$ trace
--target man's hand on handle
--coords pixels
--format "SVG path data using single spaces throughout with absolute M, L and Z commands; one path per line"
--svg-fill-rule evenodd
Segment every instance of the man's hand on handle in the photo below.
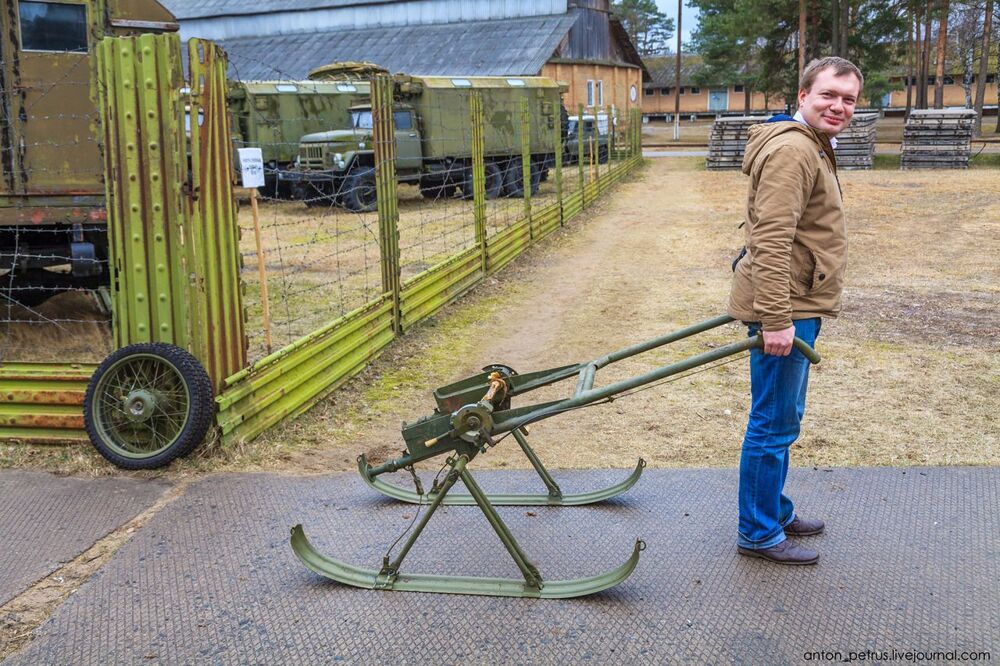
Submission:
M 764 351 L 765 354 L 780 356 L 785 356 L 789 355 L 793 346 L 793 342 L 795 335 L 795 329 L 793 325 L 788 328 L 776 331 L 763 331 Z

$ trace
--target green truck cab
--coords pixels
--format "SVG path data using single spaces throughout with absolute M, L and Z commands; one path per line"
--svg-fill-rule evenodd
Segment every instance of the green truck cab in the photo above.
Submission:
M 472 198 L 472 174 L 470 97 L 473 90 L 483 96 L 486 197 L 523 196 L 524 183 L 521 153 L 521 100 L 527 100 L 530 120 L 529 150 L 531 167 L 528 182 L 535 192 L 545 172 L 554 164 L 556 124 L 560 122 L 562 86 L 546 77 L 439 77 L 400 75 L 394 77 L 394 119 L 396 130 L 396 173 L 400 182 L 416 184 L 426 198 L 451 197 L 457 192 L 466 198 Z M 369 211 L 375 208 L 373 125 L 370 103 L 350 108 L 351 128 L 304 135 L 300 143 L 297 169 L 281 177 L 296 182 L 300 197 L 309 205 L 342 205 L 352 211 Z
M 261 147 L 265 168 L 265 186 L 260 190 L 264 196 L 279 198 L 289 198 L 291 194 L 290 182 L 279 180 L 279 172 L 293 168 L 302 136 L 333 127 L 347 127 L 350 107 L 369 98 L 370 81 L 345 78 L 341 80 L 231 82 L 226 100 L 233 119 L 233 139 L 235 147 Z
M 91 93 L 95 45 L 104 37 L 179 30 L 175 17 L 155 0 L 59 0 L 55 2 L 20 0 L 0 0 L 0 111 L 4 120 L 0 129 L 0 294 L 27 307 L 36 306 L 61 291 L 109 285 L 108 254 L 103 161 L 100 153 L 98 115 Z

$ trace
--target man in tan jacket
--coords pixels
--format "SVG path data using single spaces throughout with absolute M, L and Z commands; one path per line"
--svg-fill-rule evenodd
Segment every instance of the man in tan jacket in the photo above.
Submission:
M 742 170 L 750 177 L 746 219 L 746 252 L 734 266 L 734 279 L 728 306 L 729 315 L 748 324 L 751 337 L 763 333 L 764 349 L 751 351 L 751 407 L 740 462 L 738 553 L 784 564 L 812 564 L 818 561 L 818 552 L 786 540 L 786 536 L 806 536 L 822 533 L 824 522 L 797 517 L 792 501 L 783 493 L 791 444 L 797 439 L 805 404 L 809 361 L 791 345 L 796 335 L 812 346 L 818 336 L 823 317 L 837 317 L 841 308 L 841 294 L 847 260 L 846 226 L 834 152 L 835 136 L 849 125 L 863 84 L 863 76 L 856 66 L 843 58 L 831 57 L 809 63 L 801 77 L 796 117 L 778 116 L 750 129 Z

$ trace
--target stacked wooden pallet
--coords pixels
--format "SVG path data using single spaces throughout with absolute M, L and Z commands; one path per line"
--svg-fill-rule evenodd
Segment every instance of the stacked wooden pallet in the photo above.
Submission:
M 722 117 L 717 119 L 712 126 L 709 142 L 709 152 L 706 165 L 708 170 L 740 169 L 746 144 L 748 131 L 751 126 L 766 121 L 766 116 L 740 116 L 738 117 Z
M 947 108 L 942 110 L 913 110 L 904 128 L 901 167 L 905 169 L 935 169 L 968 168 L 975 111 L 963 108 Z
M 838 168 L 849 170 L 872 169 L 878 114 L 874 113 L 856 114 L 848 127 L 837 136 L 837 145 L 835 152 Z

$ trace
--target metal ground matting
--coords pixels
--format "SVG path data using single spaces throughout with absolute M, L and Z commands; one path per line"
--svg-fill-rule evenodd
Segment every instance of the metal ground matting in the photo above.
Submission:
M 828 533 L 807 540 L 823 553 L 818 567 L 780 567 L 735 554 L 736 478 L 735 470 L 647 470 L 635 489 L 604 505 L 567 508 L 499 508 L 501 515 L 546 577 L 562 578 L 596 574 L 625 561 L 638 535 L 649 544 L 634 574 L 620 586 L 591 597 L 555 601 L 369 591 L 350 588 L 312 574 L 295 559 L 287 544 L 289 526 L 301 522 L 318 549 L 354 564 L 377 568 L 387 547 L 412 519 L 416 507 L 381 498 L 353 474 L 306 478 L 271 475 L 225 475 L 200 481 L 156 516 L 93 579 L 66 602 L 13 664 L 208 663 L 464 663 L 800 663 L 807 652 L 881 650 L 1000 651 L 1000 468 L 791 470 L 787 489 L 804 515 L 826 518 Z M 514 576 L 518 573 L 476 507 L 449 507 L 436 515 L 404 564 L 406 571 Z M 540 489 L 531 472 L 500 471 L 476 474 L 486 491 Z M 565 492 L 578 492 L 615 482 L 627 471 L 557 472 Z
M 3 542 L 0 548 L 0 604 L 6 603 L 37 581 L 70 561 L 103 537 L 154 503 L 169 486 L 162 483 L 125 478 L 107 479 L 81 479 L 31 471 L 2 471 L 0 475 L 0 536 Z

